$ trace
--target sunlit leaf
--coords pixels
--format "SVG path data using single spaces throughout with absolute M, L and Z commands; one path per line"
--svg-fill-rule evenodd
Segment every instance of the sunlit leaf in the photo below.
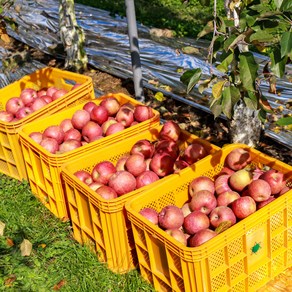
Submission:
M 277 1 L 282 2 L 281 7 L 280 5 L 280 10 L 283 11 L 291 11 L 292 9 L 292 4 L 291 0 L 282 0 L 284 1 L 279 0 Z
M 291 58 L 289 59 L 292 59 L 292 33 L 291 31 L 289 32 L 284 32 L 282 35 L 280 43 L 281 47 L 281 57 L 287 56 Z
M 257 31 L 250 36 L 250 40 L 251 42 L 255 41 L 260 42 L 268 42 L 273 41 L 274 37 L 273 35 L 269 33 L 265 30 L 259 30 Z
M 232 98 L 230 93 L 229 86 L 223 90 L 222 97 L 222 111 L 226 116 L 227 118 L 231 119 L 233 113 Z
M 183 84 L 187 85 L 187 93 L 189 93 L 198 82 L 200 80 L 202 72 L 200 68 L 196 68 L 198 69 L 192 69 L 185 72 L 183 74 L 180 78 L 180 80 Z
M 20 245 L 20 249 L 22 257 L 23 256 L 30 256 L 32 249 L 32 244 L 29 240 L 25 239 L 24 239 Z
M 222 72 L 227 72 L 228 70 L 228 68 L 231 63 L 233 59 L 234 54 L 232 53 L 230 53 L 217 67 L 218 70 Z
M 254 91 L 255 89 L 254 84 L 255 86 L 255 80 L 257 76 L 258 65 L 255 60 L 253 54 L 249 52 L 244 52 L 239 55 L 239 60 L 240 76 L 243 86 L 246 90 Z
M 166 100 L 166 99 L 162 92 L 157 92 L 154 96 L 155 99 L 161 102 Z
M 212 94 L 215 99 L 217 99 L 221 97 L 222 95 L 223 88 L 226 82 L 224 79 L 223 81 L 219 81 L 213 85 L 212 90 Z
M 292 117 L 285 117 L 281 118 L 275 123 L 280 126 L 284 126 L 291 125 L 292 123 Z
M 258 103 L 256 95 L 252 92 L 249 91 L 248 93 L 248 97 L 244 97 L 244 101 L 247 107 L 253 110 L 257 110 L 258 108 Z
M 15 246 L 14 245 L 14 241 L 10 238 L 6 238 L 6 242 L 9 247 Z
M 261 96 L 259 99 L 259 103 L 261 107 L 261 109 L 265 111 L 266 112 L 272 112 L 272 109 L 266 97 L 265 96 Z

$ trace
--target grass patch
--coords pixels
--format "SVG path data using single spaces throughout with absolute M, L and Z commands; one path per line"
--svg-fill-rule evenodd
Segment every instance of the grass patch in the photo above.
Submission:
M 143 280 L 137 270 L 122 275 L 116 274 L 107 269 L 106 265 L 98 261 L 96 256 L 86 247 L 79 244 L 72 238 L 70 222 L 62 222 L 57 218 L 34 197 L 27 181 L 20 182 L 4 175 L 0 174 L 0 221 L 5 224 L 4 232 L 0 239 L 0 291 L 33 291 L 39 292 L 56 290 L 65 291 L 154 291 L 152 287 Z M 32 242 L 32 253 L 28 256 L 22 256 L 19 247 L 24 238 Z
M 174 31 L 178 37 L 186 36 L 195 38 L 207 22 L 209 20 L 213 18 L 213 5 L 214 1 L 212 0 L 210 6 L 202 6 L 199 0 L 190 0 L 186 1 L 178 0 L 135 0 L 135 9 L 137 21 L 149 27 L 164 28 L 170 29 Z M 125 1 L 123 0 L 109 1 L 83 0 L 75 0 L 75 2 L 109 11 L 113 17 L 116 13 L 121 16 L 126 16 Z M 225 15 L 224 8 L 224 0 L 218 0 L 217 3 L 218 7 L 217 10 L 218 14 Z

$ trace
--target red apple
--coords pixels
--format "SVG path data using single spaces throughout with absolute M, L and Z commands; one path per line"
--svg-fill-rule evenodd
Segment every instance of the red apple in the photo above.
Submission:
M 83 84 L 77 83 L 75 83 L 70 90 L 72 91 L 73 90 L 81 86 Z
M 91 182 L 92 183 L 88 184 L 89 188 L 93 190 L 95 193 L 96 191 L 99 187 L 103 186 L 103 184 L 102 183 L 94 182 L 95 181 Z
M 83 170 L 79 170 L 74 173 L 74 174 L 78 179 L 88 185 L 90 185 L 93 181 L 91 174 L 87 171 Z
M 91 174 L 94 181 L 97 182 L 104 184 L 108 184 L 109 178 L 116 172 L 116 168 L 111 161 L 101 161 L 96 164 L 92 170 Z
M 242 148 L 235 148 L 237 149 L 233 149 L 230 153 L 229 152 L 225 159 L 225 165 L 231 169 L 236 171 L 237 170 L 243 169 L 246 166 L 251 162 L 251 157 L 249 151 L 246 150 Z
M 89 143 L 97 140 L 103 137 L 102 134 L 102 130 L 100 126 L 96 122 L 92 121 L 88 121 L 83 127 L 81 131 L 82 138 L 87 142 Z
M 170 155 L 171 155 L 174 160 L 175 161 L 178 157 L 180 152 L 179 148 L 178 143 L 173 141 L 167 140 L 159 140 L 155 145 L 155 152 L 158 153 L 166 153 Z
M 34 111 L 40 110 L 41 109 L 47 105 L 47 103 L 43 97 L 38 97 L 36 98 L 35 98 L 33 102 L 30 106 L 30 108 Z
M 234 191 L 230 188 L 229 183 L 229 179 L 231 175 L 229 174 L 224 174 L 217 176 L 214 183 L 215 187 L 215 191 L 217 195 L 218 196 L 228 191 Z
M 52 97 L 51 97 L 47 95 L 42 95 L 41 97 L 47 104 L 52 102 L 53 101 Z
M 254 202 L 259 202 L 267 200 L 271 195 L 271 188 L 268 182 L 262 179 L 255 179 L 257 180 L 253 180 L 248 186 L 248 194 L 256 201 Z
M 24 105 L 28 105 L 32 103 L 36 97 L 38 97 L 37 91 L 31 88 L 27 88 L 25 89 L 21 92 L 20 97 L 22 100 L 24 104 Z
M 109 117 L 107 109 L 103 106 L 101 105 L 97 105 L 91 110 L 90 115 L 91 120 L 97 123 L 101 126 L 106 120 L 107 122 L 108 117 Z
M 155 153 L 152 158 L 150 162 L 150 170 L 154 171 L 159 177 L 163 177 L 173 173 L 174 169 L 173 170 L 174 162 L 173 157 L 166 153 Z
M 189 194 L 191 197 L 197 192 L 203 190 L 207 190 L 211 192 L 213 195 L 215 192 L 215 188 L 214 181 L 208 177 L 206 176 L 200 176 L 198 177 L 193 179 L 190 183 L 188 189 Z
M 46 95 L 47 89 L 48 88 L 41 88 L 41 89 L 37 91 L 37 97 L 41 97 L 45 95 Z
M 38 131 L 34 132 L 33 132 L 29 134 L 29 137 L 37 143 L 40 144 L 40 142 L 41 142 L 43 138 L 43 134 L 40 132 L 36 132 Z
M 217 205 L 217 201 L 215 195 L 209 191 L 207 190 L 200 190 L 193 195 L 189 204 L 192 211 L 200 211 L 203 213 L 208 215 Z
M 284 174 L 281 172 L 274 169 L 270 169 L 263 173 L 259 178 L 264 180 L 269 183 L 269 184 L 271 188 L 271 194 L 274 195 L 278 194 L 284 187 L 286 185 L 286 181 L 284 179 Z
M 58 88 L 54 87 L 55 86 L 51 86 L 47 89 L 46 94 L 47 95 L 48 95 L 52 97 L 55 92 L 58 91 Z
M 146 139 L 142 139 L 142 140 L 137 141 L 132 147 L 130 151 L 130 154 L 135 154 L 139 153 L 143 155 L 145 159 L 147 159 L 153 156 L 155 148 L 154 147 L 153 143 Z
M 193 142 L 192 144 L 188 145 L 184 151 L 183 156 L 182 154 L 182 159 L 186 161 L 188 164 L 192 164 L 203 158 L 207 156 L 208 154 L 206 150 L 203 145 L 197 142 Z
M 18 110 L 23 107 L 24 107 L 24 104 L 21 98 L 17 97 L 12 97 L 6 102 L 5 109 L 8 112 L 12 113 L 14 116 Z
M 59 143 L 57 144 L 61 144 L 64 140 L 65 133 L 64 132 L 61 128 L 61 127 L 57 125 L 53 125 L 46 128 L 43 133 L 43 134 L 44 139 L 46 137 L 53 138 Z
M 234 173 L 234 170 L 233 170 L 226 166 L 224 166 L 220 172 L 217 176 L 217 177 L 222 175 L 225 174 L 230 175 Z
M 249 196 L 243 196 L 245 197 L 241 197 L 232 202 L 230 206 L 235 215 L 238 219 L 243 219 L 254 213 L 256 210 L 256 203 L 253 198 L 252 198 Z
M 233 226 L 236 222 L 236 217 L 232 209 L 227 206 L 218 206 L 212 210 L 209 216 L 211 226 L 214 228 L 216 228 L 223 222 L 225 222 L 229 221 Z
M 208 228 L 209 229 L 204 229 L 199 231 L 195 234 L 190 237 L 188 241 L 188 246 L 191 247 L 195 247 L 199 246 L 213 238 L 218 234 L 214 231 Z
M 76 110 L 73 115 L 71 119 L 71 124 L 72 122 L 73 127 L 79 130 L 81 130 L 90 120 L 90 115 L 86 110 L 80 109 L 82 110 Z
M 143 209 L 139 211 L 139 215 L 140 214 L 144 217 L 151 222 L 156 225 L 158 225 L 158 212 L 152 208 L 148 207 L 147 207 L 143 208 Z
M 130 172 L 126 171 L 118 171 L 112 175 L 109 179 L 109 181 L 108 185 L 114 189 L 117 193 L 119 197 L 120 196 L 133 191 L 136 189 L 136 179 Z
M 143 122 L 153 117 L 154 115 L 152 108 L 148 106 L 144 105 L 137 105 L 134 110 L 133 115 L 135 120 L 140 123 L 141 122 Z
M 136 177 L 137 187 L 137 189 L 150 184 L 158 180 L 160 180 L 159 179 L 158 175 L 154 172 L 150 170 L 146 170 Z
M 88 111 L 90 114 L 92 110 L 92 109 L 96 107 L 98 105 L 92 101 L 89 101 L 84 104 L 82 109 Z
M 115 123 L 114 123 L 109 126 L 106 131 L 105 136 L 107 136 L 115 134 L 124 130 L 125 128 L 123 124 L 119 122 Z
M 183 224 L 184 220 L 184 216 L 182 210 L 178 207 L 174 205 L 167 205 L 160 211 L 158 216 L 159 226 L 163 229 L 179 229 Z
M 64 133 L 64 141 L 71 139 L 77 140 L 81 142 L 82 138 L 82 136 L 79 130 L 75 129 L 76 128 L 72 128 L 68 130 Z
M 132 111 L 126 108 L 120 108 L 115 117 L 118 123 L 119 122 L 124 125 L 125 128 L 129 127 L 132 123 L 134 120 L 134 115 Z
M 277 196 L 280 196 L 284 194 L 289 191 L 290 191 L 291 188 L 287 186 L 284 186 Z
M 187 246 L 187 238 L 184 232 L 180 229 L 168 229 L 164 231 L 168 234 L 173 238 L 185 246 Z
M 14 114 L 12 114 L 12 113 L 5 110 L 1 110 L 0 113 L 0 121 L 5 122 L 11 122 L 14 118 Z
M 109 200 L 117 198 L 118 196 L 115 190 L 111 187 L 104 185 L 100 187 L 95 191 L 98 195 L 99 195 L 104 199 Z
M 232 190 L 240 192 L 252 182 L 253 177 L 251 172 L 245 169 L 235 171 L 230 177 L 229 180 L 229 184 Z
M 130 155 L 128 154 L 123 155 L 125 156 L 120 157 L 116 163 L 116 170 L 118 171 L 122 170 L 126 170 L 125 165 L 126 160 L 127 160 Z
M 60 126 L 65 133 L 70 129 L 74 128 L 73 126 L 70 118 L 67 118 L 61 121 Z
M 61 153 L 59 154 L 65 153 L 78 148 L 82 146 L 82 145 L 80 141 L 80 140 L 71 139 L 67 139 L 67 140 L 60 144 L 59 147 L 58 153 Z
M 217 205 L 220 206 L 227 206 L 232 203 L 232 202 L 240 197 L 240 194 L 238 192 L 232 191 L 227 191 L 225 192 L 220 194 L 217 198 Z
M 133 174 L 136 177 L 140 175 L 142 173 L 146 171 L 146 167 L 147 167 L 144 156 L 142 154 L 138 154 L 131 154 L 128 158 L 125 163 L 125 166 L 126 170 Z
M 210 221 L 208 216 L 200 211 L 193 211 L 193 212 L 186 216 L 184 219 L 183 227 L 186 232 L 187 233 L 191 235 L 192 235 L 203 229 L 205 229 L 209 228 L 210 224 Z
M 56 91 L 52 94 L 52 99 L 53 101 L 62 97 L 66 94 L 68 93 L 68 91 L 64 89 L 60 89 Z
M 109 117 L 101 126 L 104 137 L 106 134 L 106 132 L 110 125 L 117 123 L 117 122 L 114 117 Z
M 190 209 L 190 205 L 189 202 L 186 202 L 181 208 L 183 212 L 184 216 L 185 217 L 191 213 L 193 211 Z
M 103 106 L 107 109 L 109 116 L 114 116 L 118 111 L 120 107 L 120 102 L 114 97 L 110 97 L 103 99 L 100 104 L 101 105 Z
M 174 173 L 178 173 L 183 169 L 189 166 L 189 165 L 186 161 L 179 159 L 175 161 L 174 164 Z
M 26 117 L 32 113 L 33 113 L 33 111 L 30 107 L 26 106 L 25 106 L 21 108 L 15 113 L 15 117 L 20 120 L 21 119 L 25 118 Z
M 59 144 L 57 140 L 53 138 L 48 137 L 44 137 L 40 143 L 40 147 L 41 146 L 49 152 L 53 154 L 57 154 L 56 153 L 59 149 Z
M 162 127 L 159 134 L 159 139 L 162 140 L 167 140 L 178 141 L 180 136 L 181 130 L 178 124 L 175 122 L 171 120 L 167 121 L 166 121 Z

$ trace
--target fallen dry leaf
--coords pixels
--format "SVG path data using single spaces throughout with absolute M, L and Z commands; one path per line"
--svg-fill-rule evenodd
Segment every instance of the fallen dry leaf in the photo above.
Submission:
M 24 239 L 22 243 L 20 245 L 21 255 L 24 256 L 29 256 L 31 253 L 32 249 L 32 245 L 30 241 L 26 239 Z
M 0 223 L 0 236 L 3 236 L 4 235 L 5 223 L 4 224 L 1 220 Z
M 11 238 L 7 238 L 6 241 L 7 245 L 10 247 L 14 246 L 14 243 L 12 239 Z
M 14 274 L 10 274 L 8 278 L 6 278 L 4 282 L 6 287 L 8 287 L 12 286 L 12 283 L 16 280 L 16 276 Z
M 54 286 L 53 290 L 57 291 L 61 289 L 66 283 L 66 280 L 62 279 L 64 280 L 62 280 L 57 284 Z

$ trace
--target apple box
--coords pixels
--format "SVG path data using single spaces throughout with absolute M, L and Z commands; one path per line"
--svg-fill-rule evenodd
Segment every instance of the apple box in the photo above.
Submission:
M 292 187 L 292 167 L 243 144 L 233 144 L 224 147 L 214 154 L 186 169 L 182 175 L 174 176 L 150 189 L 145 190 L 141 195 L 132 198 L 126 202 L 125 206 L 128 218 L 131 223 L 140 272 L 143 278 L 153 285 L 156 291 L 187 291 L 191 292 L 198 291 L 256 291 L 279 274 L 292 265 L 292 193 L 291 189 L 271 202 L 217 235 L 200 245 L 193 247 L 186 246 L 139 213 L 146 208 L 150 208 L 158 212 L 168 205 L 175 205 L 181 209 L 189 198 L 189 185 L 196 177 L 205 176 L 212 179 L 222 171 L 226 157 L 233 149 L 242 148 L 250 153 L 251 164 L 259 167 L 268 166 L 284 173 L 287 187 Z
M 27 179 L 27 174 L 22 151 L 19 139 L 19 132 L 21 127 L 31 122 L 60 111 L 83 102 L 87 100 L 95 98 L 93 85 L 91 77 L 67 71 L 54 68 L 47 67 L 38 70 L 31 74 L 27 75 L 5 87 L 0 89 L 0 153 L 0 172 L 19 180 Z M 41 93 L 41 89 L 52 87 L 68 92 L 57 99 L 47 103 L 42 99 L 34 97 L 35 103 L 29 106 L 32 103 L 30 99 L 32 95 L 28 94 L 28 90 Z M 8 115 L 6 109 L 10 111 L 11 118 Z M 16 113 L 17 106 L 22 108 Z M 15 119 L 11 119 L 13 115 L 15 113 Z
M 161 178 L 147 185 L 142 186 L 117 197 L 113 197 L 109 198 L 107 193 L 107 199 L 96 193 L 94 189 L 87 184 L 81 181 L 84 171 L 94 175 L 95 166 L 105 161 L 110 162 L 120 169 L 124 157 L 131 153 L 134 144 L 139 141 L 149 141 L 154 144 L 158 141 L 159 134 L 163 126 L 159 124 L 154 126 L 146 131 L 138 133 L 119 142 L 83 155 L 77 159 L 75 159 L 63 164 L 61 168 L 61 175 L 64 182 L 65 195 L 68 203 L 74 238 L 80 243 L 89 245 L 96 253 L 100 261 L 106 262 L 108 268 L 115 272 L 123 273 L 133 269 L 137 266 L 137 260 L 134 241 L 132 235 L 131 226 L 126 215 L 125 204 L 129 199 L 139 196 L 144 190 L 153 188 L 163 181 L 167 181 L 172 176 L 183 177 L 183 174 L 186 169 L 182 169 L 178 174 L 171 174 Z M 204 146 L 207 152 L 207 156 L 221 149 L 220 148 L 186 131 L 182 130 L 179 142 L 178 143 L 180 150 L 184 149 L 193 142 L 199 143 Z M 117 183 L 116 192 L 120 192 L 122 187 L 131 188 L 128 178 L 118 179 L 113 174 L 110 179 L 109 185 Z M 137 158 L 142 156 L 137 153 Z M 74 174 L 78 171 L 78 177 Z

